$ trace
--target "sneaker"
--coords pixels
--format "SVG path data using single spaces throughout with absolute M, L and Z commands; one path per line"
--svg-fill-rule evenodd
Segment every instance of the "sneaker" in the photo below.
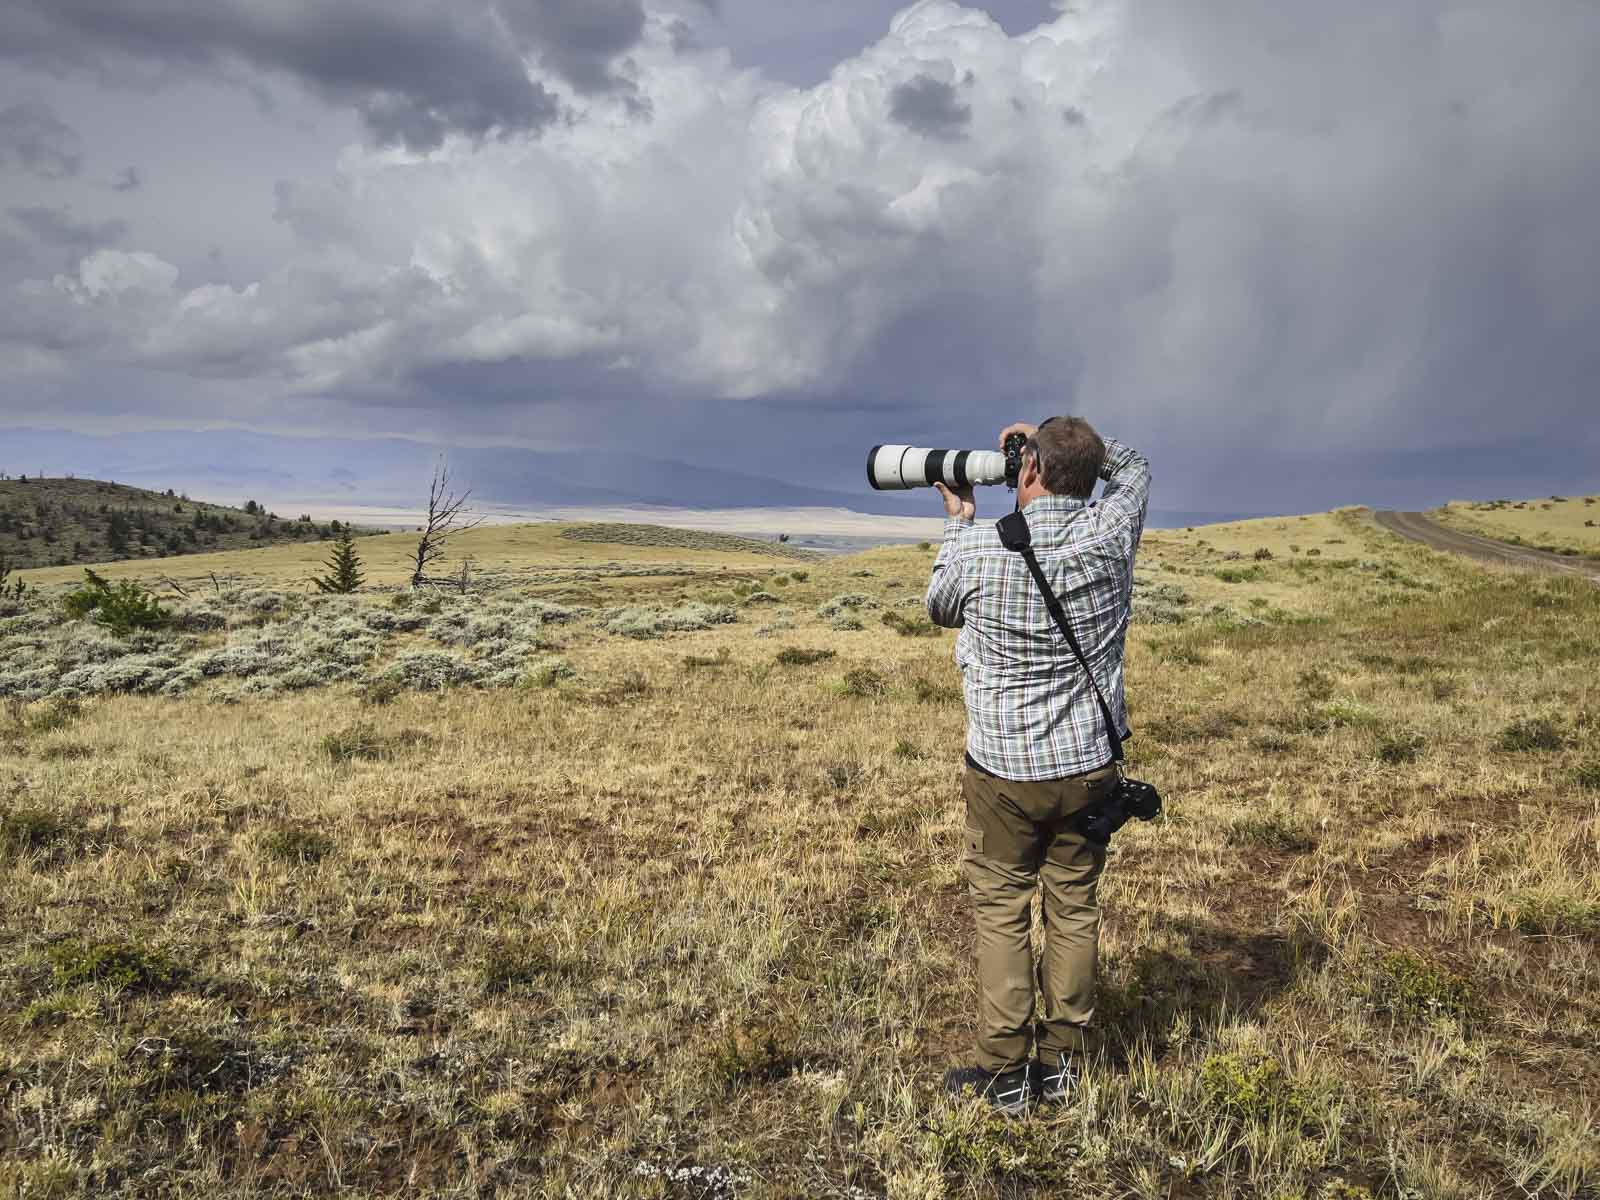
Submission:
M 1023 1116 L 1038 1094 L 1033 1064 L 1028 1063 L 1004 1072 L 991 1072 L 978 1067 L 956 1068 L 946 1073 L 944 1080 L 946 1091 L 952 1095 L 959 1095 L 969 1088 L 992 1107 L 1007 1116 Z
M 1041 1078 L 1039 1089 L 1039 1098 L 1043 1103 L 1056 1104 L 1070 1103 L 1075 1097 L 1079 1084 L 1081 1071 L 1079 1057 L 1072 1053 L 1063 1051 L 1052 1055 L 1041 1055 L 1038 1066 Z

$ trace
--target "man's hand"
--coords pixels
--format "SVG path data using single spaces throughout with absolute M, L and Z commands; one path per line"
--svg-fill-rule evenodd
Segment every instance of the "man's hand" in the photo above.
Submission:
M 1037 427 L 1031 424 L 1020 422 L 1016 422 L 1002 430 L 999 437 L 999 444 L 1001 449 L 1005 449 L 1005 440 L 1014 433 L 1020 433 L 1031 439 L 1037 431 Z
M 935 486 L 943 500 L 946 514 L 948 518 L 970 520 L 974 519 L 976 510 L 974 490 L 971 484 L 952 490 L 941 482 L 935 482 Z

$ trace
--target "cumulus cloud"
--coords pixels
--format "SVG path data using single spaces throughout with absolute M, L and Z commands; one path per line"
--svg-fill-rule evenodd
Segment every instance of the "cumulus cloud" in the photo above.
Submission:
M 61 179 L 75 175 L 81 167 L 81 152 L 78 134 L 57 116 L 49 106 L 34 102 L 23 102 L 0 109 L 0 167 L 15 165 L 47 179 Z
M 443 406 L 492 430 L 508 412 L 639 413 L 633 426 L 692 427 L 695 411 L 746 412 L 819 450 L 875 437 L 972 437 L 1018 415 L 1084 410 L 1108 429 L 1212 454 L 1230 473 L 1308 444 L 1332 451 L 1595 437 L 1593 315 L 1600 310 L 1600 239 L 1591 216 L 1600 186 L 1600 130 L 1586 84 L 1600 41 L 1593 6 L 1557 0 L 1538 22 L 1480 0 L 1445 0 L 1426 11 L 1370 0 L 1330 9 L 1248 0 L 1218 12 L 1175 0 L 1085 0 L 1034 31 L 1009 35 L 985 13 L 945 0 L 923 0 L 897 15 L 884 35 L 811 88 L 782 87 L 686 40 L 677 20 L 635 17 L 632 4 L 526 9 L 508 24 L 564 76 L 587 119 L 547 124 L 543 138 L 444 148 L 427 160 L 352 148 L 335 167 L 280 183 L 273 212 L 299 248 L 279 269 L 245 285 L 203 284 L 140 267 L 158 287 L 113 286 L 136 266 L 97 250 L 94 269 L 22 298 L 107 356 L 210 377 L 269 379 L 275 388 L 367 406 Z M 386 93 L 438 112 L 430 68 Z M 639 123 L 603 100 L 628 89 L 656 115 Z

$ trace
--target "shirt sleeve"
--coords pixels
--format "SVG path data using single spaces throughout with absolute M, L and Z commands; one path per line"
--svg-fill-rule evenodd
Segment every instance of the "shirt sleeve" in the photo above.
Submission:
M 962 534 L 973 526 L 973 521 L 960 518 L 947 518 L 943 540 L 934 564 L 925 600 L 930 619 L 937 625 L 948 628 L 960 628 L 964 623 L 964 608 L 968 594 L 963 577 L 963 561 L 959 551 L 959 542 Z
M 1107 484 L 1096 506 L 1102 514 L 1102 522 L 1106 527 L 1119 529 L 1123 532 L 1129 546 L 1137 546 L 1147 514 L 1151 479 L 1151 471 L 1147 460 L 1135 450 L 1113 439 L 1106 439 L 1106 453 L 1100 474 Z

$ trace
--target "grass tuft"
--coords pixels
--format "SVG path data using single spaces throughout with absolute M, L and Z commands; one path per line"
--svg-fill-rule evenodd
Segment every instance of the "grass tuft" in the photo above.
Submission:
M 162 951 L 127 942 L 87 942 L 71 939 L 52 945 L 47 953 L 53 968 L 54 985 L 59 989 L 66 990 L 89 984 L 101 984 L 114 989 L 135 993 L 161 994 L 173 991 L 185 981 L 190 972 Z
M 1556 752 L 1564 748 L 1567 739 L 1550 718 L 1536 717 L 1514 722 L 1503 729 L 1497 743 L 1499 749 L 1507 753 Z
M 875 697 L 884 695 L 887 691 L 888 685 L 884 676 L 872 668 L 863 666 L 848 671 L 843 678 L 842 690 L 845 695 L 855 697 Z
M 335 843 L 332 838 L 320 832 L 296 826 L 288 826 L 271 831 L 263 841 L 263 849 L 269 856 L 288 862 L 303 865 L 315 864 L 333 852 Z
M 777 664 L 788 666 L 810 666 L 836 658 L 836 652 L 830 649 L 788 647 L 779 651 L 775 657 Z

